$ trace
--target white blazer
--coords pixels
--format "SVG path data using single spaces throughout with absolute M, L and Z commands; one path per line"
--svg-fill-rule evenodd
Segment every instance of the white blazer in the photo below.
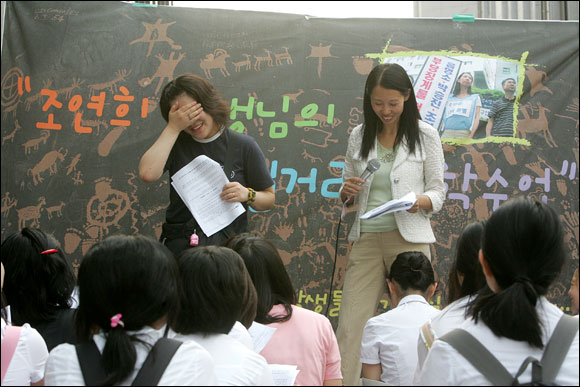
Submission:
M 411 191 L 417 194 L 428 195 L 432 203 L 432 211 L 421 210 L 416 213 L 411 213 L 404 211 L 394 213 L 398 229 L 404 239 L 412 243 L 434 243 L 435 239 L 430 222 L 431 215 L 441 209 L 445 198 L 446 190 L 443 179 L 444 171 L 444 155 L 438 132 L 431 126 L 419 120 L 419 125 L 421 140 L 421 152 L 417 148 L 413 154 L 409 154 L 409 149 L 404 138 L 400 145 L 390 175 L 393 199 L 399 199 Z M 374 148 L 370 151 L 367 159 L 362 159 L 360 155 L 363 133 L 362 124 L 354 128 L 349 138 L 344 169 L 344 180 L 353 177 L 360 177 L 366 168 L 368 161 L 377 157 L 377 142 L 376 138 Z M 355 203 L 359 205 L 355 220 L 348 237 L 349 241 L 358 241 L 360 237 L 360 216 L 366 212 L 370 188 L 374 177 L 373 173 L 363 186 L 361 193 L 356 196 Z

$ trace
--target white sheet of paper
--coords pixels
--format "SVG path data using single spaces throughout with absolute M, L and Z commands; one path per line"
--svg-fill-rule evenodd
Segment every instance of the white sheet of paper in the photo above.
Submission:
M 229 203 L 222 200 L 219 196 L 225 184 L 229 182 L 222 168 L 218 163 L 206 156 L 202 155 L 197 157 L 173 175 L 171 184 L 184 202 L 206 235 L 210 236 L 229 225 L 239 216 L 244 213 L 245 209 L 241 203 Z
M 254 347 L 255 352 L 260 353 L 269 341 L 276 330 L 276 329 L 263 324 L 258 323 L 254 321 L 248 330 L 253 341 Z
M 299 371 L 295 365 L 267 364 L 271 371 L 275 387 L 276 386 L 293 386 Z
M 400 199 L 390 201 L 363 214 L 359 219 L 370 219 L 386 214 L 399 211 L 404 211 L 409 209 L 413 206 L 417 199 L 415 192 L 410 192 L 404 196 Z

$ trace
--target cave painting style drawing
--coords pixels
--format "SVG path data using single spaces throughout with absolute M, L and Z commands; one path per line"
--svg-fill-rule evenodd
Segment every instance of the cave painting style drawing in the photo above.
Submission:
M 14 130 L 5 136 L 2 137 L 2 145 L 4 145 L 9 139 L 12 144 L 18 129 L 19 130 L 23 128 L 19 125 L 18 120 L 15 120 L 14 123 L 15 123 L 15 127 Z
M 257 60 L 254 64 L 254 70 L 259 71 L 261 70 L 261 63 L 264 62 L 266 63 L 268 67 L 272 67 L 273 63 L 272 52 L 266 49 L 263 50 L 269 55 L 263 56 L 255 56 L 253 57 Z
M 32 175 L 34 185 L 37 185 L 44 180 L 40 175 L 43 171 L 49 170 L 51 176 L 57 173 L 57 160 L 63 162 L 68 152 L 68 149 L 63 152 L 63 148 L 59 148 L 61 149 L 49 152 L 42 158 L 40 162 L 36 164 L 33 168 L 28 169 L 28 175 Z
M 8 192 L 7 191 L 2 199 L 1 210 L 2 214 L 4 217 L 8 217 L 10 210 L 12 207 L 16 207 L 18 203 L 18 201 L 15 197 L 11 197 L 10 193 Z
M 323 58 L 338 58 L 332 55 L 330 51 L 332 44 L 323 47 L 321 42 L 318 46 L 313 46 L 309 44 L 311 51 L 310 55 L 306 57 L 306 59 L 313 58 L 318 58 L 318 65 L 317 69 L 318 77 L 321 78 L 322 68 L 322 62 Z
M 517 135 L 525 140 L 527 134 L 538 133 L 542 134 L 546 142 L 549 147 L 558 147 L 551 134 L 549 127 L 549 123 L 545 112 L 550 110 L 544 107 L 538 102 L 537 106 L 538 114 L 538 118 L 531 118 L 531 114 L 536 110 L 534 106 L 531 105 L 531 103 L 521 106 L 520 110 L 524 117 L 524 119 L 520 119 L 518 123 Z
M 236 62 L 232 62 L 235 68 L 235 72 L 240 72 L 242 67 L 246 69 L 244 70 L 251 70 L 252 66 L 251 57 L 249 54 L 241 54 L 247 59 L 240 61 Z
M 4 118 L 8 117 L 8 113 L 12 112 L 14 118 L 16 118 L 16 111 L 20 101 L 21 93 L 19 89 L 19 82 L 22 82 L 24 75 L 21 69 L 17 67 L 9 69 L 2 79 L 1 84 L 1 96 L 0 101 L 4 114 Z
M 283 53 L 276 53 L 275 56 L 275 62 L 276 66 L 284 64 L 281 62 L 285 60 L 286 64 L 293 64 L 293 61 L 291 55 L 290 55 L 288 47 L 283 46 L 282 48 L 285 50 Z
M 31 153 L 31 149 L 37 151 L 40 144 L 40 143 L 45 144 L 46 144 L 47 139 L 50 135 L 50 132 L 48 130 L 44 130 L 40 132 L 40 137 L 32 139 L 28 141 L 21 145 L 25 148 L 24 149 L 25 155 Z
M 31 227 L 40 227 L 39 219 L 41 215 L 42 208 L 46 203 L 45 197 L 39 197 L 37 206 L 30 206 L 15 210 L 17 211 L 18 217 L 18 226 L 20 230 L 26 226 L 26 222 L 32 220 Z
M 179 62 L 186 56 L 182 52 L 177 59 L 174 59 L 175 52 L 171 52 L 168 59 L 165 59 L 162 55 L 158 54 L 156 56 L 157 59 L 159 59 L 160 63 L 158 68 L 152 77 L 147 77 L 142 79 L 138 82 L 141 87 L 146 87 L 153 82 L 156 78 L 160 78 L 154 94 L 157 94 L 166 80 L 169 81 L 174 78 L 174 71 Z
M 224 77 L 231 76 L 227 68 L 226 59 L 230 57 L 226 50 L 218 48 L 213 51 L 215 52 L 206 55 L 206 57 L 200 60 L 200 66 L 203 71 L 206 78 L 210 79 L 212 78 L 211 69 L 219 69 Z
M 99 240 L 105 235 L 109 233 L 109 227 L 114 225 L 119 227 L 119 222 L 128 211 L 130 203 L 128 195 L 124 192 L 115 189 L 111 187 L 112 178 L 100 178 L 95 181 L 95 195 L 89 201 L 87 205 L 87 219 L 89 224 L 98 227 L 99 231 Z
M 180 50 L 181 46 L 174 44 L 174 41 L 167 36 L 167 31 L 168 27 L 176 23 L 175 21 L 169 23 L 161 24 L 162 19 L 160 18 L 153 24 L 142 22 L 145 27 L 146 31 L 142 37 L 131 42 L 128 44 L 131 45 L 140 42 L 149 44 L 148 51 L 146 56 L 148 57 L 151 55 L 153 47 L 155 43 L 164 42 L 170 45 L 172 50 Z
M 51 206 L 52 207 L 47 207 L 45 210 L 47 213 L 49 221 L 54 216 L 61 217 L 62 215 L 62 209 L 65 205 L 65 203 L 61 201 L 59 205 Z
M 375 63 L 374 59 L 363 56 L 352 56 L 353 60 L 353 65 L 358 74 L 364 75 L 368 75 L 372 70 L 372 69 L 375 65 Z
M 110 81 L 88 85 L 90 92 L 90 97 L 94 96 L 95 91 L 99 92 L 103 90 L 109 89 L 111 93 L 117 93 L 118 88 L 117 87 L 117 83 L 126 81 L 128 76 L 131 74 L 132 70 L 127 71 L 126 69 L 119 69 L 115 74 L 117 77 Z

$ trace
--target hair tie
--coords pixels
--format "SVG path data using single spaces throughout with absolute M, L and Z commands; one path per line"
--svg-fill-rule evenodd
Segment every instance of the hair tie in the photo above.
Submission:
M 42 255 L 56 253 L 59 251 L 56 249 L 49 249 L 44 251 L 43 251 L 39 254 Z
M 529 284 L 533 286 L 533 285 L 530 279 L 526 276 L 518 276 L 514 279 L 514 283 Z
M 538 296 L 535 288 L 530 278 L 526 276 L 517 276 L 514 280 L 514 284 L 519 283 L 517 284 L 521 284 L 524 286 L 524 290 L 527 297 L 532 304 L 536 304 Z
M 112 328 L 116 328 L 119 325 L 123 327 L 124 327 L 124 324 L 122 320 L 121 321 L 122 316 L 123 315 L 119 313 L 111 317 L 111 322 L 110 324 Z

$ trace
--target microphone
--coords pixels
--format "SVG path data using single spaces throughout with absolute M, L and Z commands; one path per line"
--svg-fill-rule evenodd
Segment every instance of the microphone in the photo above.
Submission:
M 382 166 L 378 159 L 371 159 L 368 163 L 366 168 L 361 175 L 360 178 L 366 182 L 367 179 Z M 347 198 L 347 199 L 344 203 L 343 207 L 343 211 L 341 217 L 344 218 L 345 212 L 345 206 L 350 203 L 353 199 L 353 195 Z M 362 183 L 356 183 L 361 187 Z
M 375 172 L 381 167 L 381 165 L 378 159 L 371 159 L 368 163 L 366 168 L 361 175 L 360 178 L 365 181 Z M 360 182 L 359 185 L 363 185 Z

